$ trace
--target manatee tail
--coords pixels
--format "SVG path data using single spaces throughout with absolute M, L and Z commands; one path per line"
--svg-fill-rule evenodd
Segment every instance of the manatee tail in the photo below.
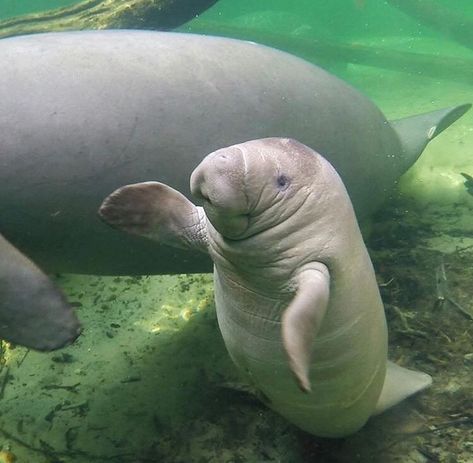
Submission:
M 402 173 L 406 171 L 409 167 L 413 165 L 424 149 L 429 142 L 463 115 L 471 108 L 472 104 L 465 104 L 457 106 L 443 109 L 397 120 L 390 121 L 391 126 L 394 128 L 400 138 L 403 150 L 404 164 Z
M 406 398 L 430 386 L 432 382 L 432 378 L 428 374 L 411 370 L 401 367 L 388 360 L 385 380 L 382 391 L 377 403 L 376 408 L 373 414 L 375 415 L 383 412 L 387 409 L 397 404 Z

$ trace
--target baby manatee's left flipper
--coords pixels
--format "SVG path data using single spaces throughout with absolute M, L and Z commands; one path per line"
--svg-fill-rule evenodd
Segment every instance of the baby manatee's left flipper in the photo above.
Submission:
M 81 332 L 79 322 L 63 294 L 41 270 L 0 235 L 0 338 L 30 348 L 41 351 L 48 351 L 60 348 L 73 342 Z

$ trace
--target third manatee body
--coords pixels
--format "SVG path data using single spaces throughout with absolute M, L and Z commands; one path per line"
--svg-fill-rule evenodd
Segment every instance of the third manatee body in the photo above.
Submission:
M 23 254 L 0 235 L 0 338 L 16 344 L 41 351 L 51 351 L 65 346 L 73 342 L 81 332 L 80 324 L 72 308 L 59 288 L 37 267 Z
M 54 33 L 8 38 L 0 41 L 0 99 L 2 106 L 0 117 L 0 232 L 47 271 L 98 274 L 159 274 L 211 271 L 210 259 L 197 252 L 192 253 L 150 243 L 140 238 L 121 234 L 102 223 L 95 214 L 104 197 L 119 186 L 152 178 L 167 184 L 189 196 L 188 178 L 195 166 L 210 152 L 220 147 L 264 137 L 292 137 L 322 153 L 335 167 L 344 181 L 359 218 L 367 215 L 377 207 L 398 179 L 414 162 L 429 141 L 466 111 L 468 104 L 390 123 L 372 102 L 350 86 L 316 66 L 289 54 L 254 43 L 224 38 L 176 33 L 122 30 Z

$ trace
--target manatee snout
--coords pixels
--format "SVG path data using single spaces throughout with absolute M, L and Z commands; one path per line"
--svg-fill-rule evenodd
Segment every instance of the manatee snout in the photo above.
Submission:
M 191 176 L 190 185 L 192 195 L 198 200 L 202 201 L 205 212 L 212 225 L 226 238 L 237 239 L 248 229 L 248 217 L 249 207 L 245 189 L 244 179 L 246 171 L 246 165 L 244 155 L 238 147 L 233 146 L 228 148 L 222 149 L 210 154 L 196 167 Z
M 206 156 L 202 162 L 196 167 L 191 176 L 190 181 L 191 191 L 194 197 L 204 201 L 208 201 L 217 206 L 223 208 L 228 208 L 231 204 L 233 207 L 235 194 L 242 189 L 241 180 L 245 173 L 243 152 L 235 147 L 229 147 L 217 151 Z

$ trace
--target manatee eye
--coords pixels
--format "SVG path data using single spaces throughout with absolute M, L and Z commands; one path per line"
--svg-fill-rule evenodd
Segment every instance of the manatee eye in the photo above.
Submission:
M 287 189 L 290 183 L 290 182 L 289 178 L 285 175 L 283 174 L 279 174 L 281 175 L 278 175 L 276 183 L 277 183 L 277 186 L 280 191 L 283 191 Z

